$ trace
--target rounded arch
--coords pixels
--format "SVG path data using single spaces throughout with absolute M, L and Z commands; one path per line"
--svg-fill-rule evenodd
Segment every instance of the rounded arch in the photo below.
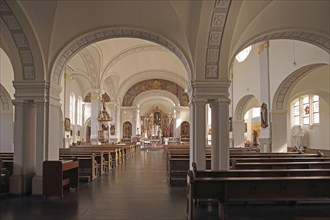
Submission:
M 191 79 L 192 72 L 191 71 L 191 64 L 186 55 L 175 45 L 170 41 L 163 37 L 153 33 L 138 29 L 131 28 L 110 28 L 108 29 L 100 30 L 89 33 L 77 38 L 65 47 L 60 53 L 57 57 L 54 63 L 51 73 L 51 84 L 58 86 L 60 83 L 61 76 L 63 73 L 63 69 L 65 65 L 73 55 L 87 46 L 93 43 L 103 40 L 114 38 L 120 38 L 124 37 L 129 38 L 136 38 L 150 41 L 158 44 L 166 48 L 177 56 L 180 60 L 185 68 L 189 78 Z
M 1 32 L 6 32 L 3 34 L 1 34 L 1 38 L 4 39 L 6 46 L 1 42 L 1 46 L 4 46 L 4 49 L 10 58 L 14 68 L 14 73 L 15 81 L 22 80 L 46 80 L 46 74 L 43 56 L 40 47 L 38 40 L 33 30 L 33 28 L 28 21 L 24 13 L 17 4 L 20 4 L 15 1 L 11 1 L 7 3 L 6 1 L 1 1 L 1 11 L 0 15 L 1 19 Z
M 146 80 L 154 79 L 156 74 L 158 77 L 158 79 L 166 80 L 168 81 L 175 82 L 175 83 L 186 91 L 188 87 L 188 81 L 183 78 L 172 72 L 163 70 L 149 70 L 147 71 L 139 72 L 137 73 L 133 76 L 123 83 L 119 89 L 118 94 L 119 97 L 124 97 L 126 92 L 130 89 L 133 85 Z
M 244 120 L 244 115 L 247 110 L 254 107 L 259 107 L 259 101 L 255 96 L 250 94 L 251 95 L 247 95 L 241 98 L 239 102 L 237 104 L 235 110 L 234 120 L 241 121 L 239 120 Z
M 282 39 L 285 40 L 295 40 L 304 42 L 309 43 L 320 48 L 328 53 L 330 53 L 330 47 L 329 38 L 313 33 L 311 33 L 304 31 L 296 31 L 282 30 L 280 31 L 272 32 L 265 34 L 257 36 L 254 38 L 250 39 L 246 42 L 238 47 L 231 56 L 230 63 L 233 63 L 236 55 L 237 54 L 242 50 L 248 46 L 251 45 L 266 41 Z
M 0 84 L 0 105 L 1 109 L 0 110 L 6 112 L 13 112 L 13 105 L 11 101 L 11 98 L 9 94 L 5 88 Z
M 163 90 L 149 90 L 141 93 L 137 96 L 136 97 L 133 102 L 133 106 L 136 106 L 152 99 L 157 96 L 157 99 L 160 99 L 168 102 L 171 103 L 172 106 L 176 106 L 180 105 L 180 102 L 177 96 L 176 97 L 173 93 Z
M 168 91 L 174 95 L 177 96 L 180 102 L 180 105 L 185 106 L 189 105 L 188 104 L 188 96 L 185 92 L 183 88 L 178 85 L 177 84 L 170 81 L 159 79 L 149 79 L 151 80 L 146 80 L 135 84 L 128 90 L 123 98 L 123 102 L 122 105 L 125 106 L 132 106 L 133 103 L 136 97 L 140 94 L 147 90 L 155 90 L 160 91 L 164 90 Z
M 243 49 L 250 45 L 266 41 L 278 39 L 295 40 L 305 42 L 313 45 L 329 53 L 330 49 L 329 32 L 329 26 L 327 22 L 329 19 L 329 1 L 317 1 L 312 4 L 308 1 L 302 1 L 298 4 L 291 1 L 261 1 L 255 2 L 253 7 L 250 2 L 240 1 L 233 1 L 231 9 L 232 13 L 237 15 L 232 17 L 235 21 L 233 31 L 228 40 L 231 44 L 230 51 L 228 55 L 229 59 L 227 69 L 230 69 L 231 65 L 234 61 L 236 55 Z
M 316 63 L 318 64 L 313 64 L 307 65 L 298 69 L 285 78 L 279 86 L 275 93 L 274 98 L 272 104 L 272 111 L 279 111 L 287 109 L 288 101 L 290 92 L 292 89 L 297 83 L 302 78 L 312 71 L 322 66 L 326 65 L 327 64 Z

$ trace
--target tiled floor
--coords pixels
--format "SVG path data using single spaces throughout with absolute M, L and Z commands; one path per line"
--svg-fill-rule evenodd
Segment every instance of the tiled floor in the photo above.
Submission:
M 91 220 L 94 219 L 150 220 L 169 219 L 185 219 L 186 213 L 186 189 L 182 187 L 174 188 L 170 188 L 167 182 L 166 171 L 166 157 L 163 151 L 142 151 L 109 173 L 90 183 L 81 184 L 79 191 L 66 192 L 63 199 L 55 198 L 45 199 L 41 197 L 30 196 L 22 197 L 11 197 L 0 199 L 0 220 L 7 220 L 15 219 L 19 220 L 28 219 L 34 220 L 63 219 Z M 295 206 L 277 205 L 257 205 L 241 206 L 238 205 L 229 207 L 229 219 L 245 220 L 249 219 L 264 220 L 280 220 L 284 219 L 300 220 L 300 217 L 312 217 L 307 220 L 320 218 L 330 219 L 330 204 L 324 205 L 299 205 Z M 197 214 L 198 219 L 216 219 L 217 213 L 217 207 L 210 206 L 208 207 L 203 207 Z

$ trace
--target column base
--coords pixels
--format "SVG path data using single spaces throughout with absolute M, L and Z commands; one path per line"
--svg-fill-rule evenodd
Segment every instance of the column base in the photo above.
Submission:
M 34 178 L 33 176 L 32 183 L 32 195 L 43 195 L 43 176 L 35 176 Z
M 26 194 L 30 194 L 32 191 L 32 179 L 35 174 L 34 173 L 32 174 L 18 175 L 14 175 L 10 177 L 10 194 L 22 195 Z
M 271 139 L 269 138 L 259 138 L 260 148 L 260 152 L 263 153 L 268 153 L 272 152 L 271 141 Z

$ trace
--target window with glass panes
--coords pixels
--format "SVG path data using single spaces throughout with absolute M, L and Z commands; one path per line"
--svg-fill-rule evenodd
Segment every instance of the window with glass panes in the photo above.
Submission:
M 317 95 L 305 95 L 298 98 L 293 101 L 291 112 L 292 112 L 293 120 L 293 125 L 307 125 L 318 124 L 319 122 L 319 96 Z

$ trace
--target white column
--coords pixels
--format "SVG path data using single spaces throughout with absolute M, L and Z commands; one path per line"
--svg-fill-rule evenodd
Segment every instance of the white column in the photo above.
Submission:
M 85 142 L 86 141 L 85 138 L 86 134 L 85 136 L 86 132 L 85 117 L 85 104 L 83 101 L 82 106 L 82 125 L 80 133 L 80 137 L 81 141 Z
M 234 121 L 233 122 L 233 128 L 232 137 L 234 141 L 234 146 L 232 147 L 244 147 L 244 120 L 236 120 Z
M 47 147 L 47 140 L 46 142 L 47 132 L 46 134 L 47 128 L 47 103 L 43 102 L 38 102 L 37 104 L 36 102 L 37 120 L 36 141 L 36 171 L 35 169 L 36 174 L 32 181 L 32 194 L 35 195 L 42 195 L 42 182 L 43 166 L 43 162 L 44 160 L 48 160 L 48 155 L 46 154 L 47 150 L 46 145 Z
M 139 107 L 136 111 L 136 128 L 139 128 L 139 131 L 135 131 L 138 132 L 137 135 L 141 135 L 141 123 L 140 116 L 140 112 Z
M 121 118 L 121 110 L 120 105 L 117 104 L 116 113 L 116 122 L 115 126 L 116 132 L 117 141 L 120 141 L 121 139 L 121 123 L 122 125 Z
M 34 175 L 35 171 L 36 135 L 36 108 L 33 102 L 24 103 L 22 102 L 15 102 L 15 125 L 14 162 L 14 167 L 13 174 L 10 179 L 10 194 L 26 194 L 32 192 L 32 179 Z
M 131 110 L 131 116 L 132 120 L 131 118 L 132 124 L 132 137 L 136 135 L 137 129 L 137 109 L 136 107 L 132 107 Z
M 287 152 L 287 149 L 290 138 L 287 138 L 287 111 L 275 111 L 277 112 L 272 112 L 272 138 L 272 152 Z
M 224 100 L 219 102 L 219 128 L 220 132 L 219 135 L 220 141 L 219 139 L 220 147 L 220 170 L 229 170 L 229 105 L 230 101 L 228 100 Z
M 261 153 L 262 152 L 271 152 L 271 121 L 270 112 L 271 106 L 270 97 L 269 64 L 269 43 L 268 41 L 261 44 L 258 50 L 259 54 L 259 59 L 260 81 L 260 100 L 261 104 L 264 103 L 267 105 L 268 113 L 268 127 L 264 128 L 261 127 L 259 140 Z
M 91 132 L 90 143 L 95 145 L 99 144 L 98 135 L 99 126 L 98 117 L 100 111 L 99 107 L 100 103 L 100 94 L 97 92 L 93 92 L 95 93 L 91 93 Z
M 210 103 L 211 113 L 211 126 L 212 130 L 211 141 L 211 170 L 217 171 L 220 167 L 220 144 L 220 140 L 218 137 L 219 132 L 220 134 L 219 119 L 219 105 L 218 101 L 213 101 L 215 102 Z
M 206 146 L 205 139 L 205 108 L 206 100 L 202 99 L 203 100 L 195 100 L 197 99 L 190 101 L 190 115 L 191 119 L 190 128 L 190 168 L 192 168 L 192 162 L 196 162 L 198 170 L 205 170 L 206 168 L 206 155 L 205 144 Z
M 176 129 L 177 125 L 177 111 L 178 110 L 174 109 L 173 114 L 173 126 L 172 130 L 173 130 L 172 136 L 175 137 L 177 137 L 177 133 Z
M 216 100 L 211 104 L 212 116 L 212 170 L 229 170 L 229 100 Z

